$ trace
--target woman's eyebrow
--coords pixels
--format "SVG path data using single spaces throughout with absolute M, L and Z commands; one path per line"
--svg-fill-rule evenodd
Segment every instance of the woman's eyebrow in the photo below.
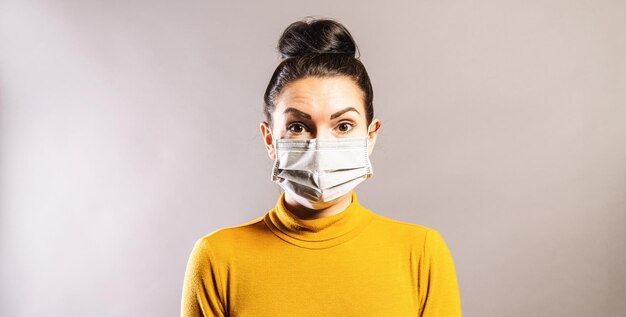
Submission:
M 349 111 L 354 111 L 360 115 L 359 111 L 358 111 L 353 107 L 349 107 L 332 114 L 330 118 L 331 120 L 336 118 L 340 116 Z
M 283 113 L 284 114 L 289 113 L 293 113 L 296 115 L 310 120 L 311 118 L 311 116 L 310 115 L 299 110 L 291 107 L 287 108 Z

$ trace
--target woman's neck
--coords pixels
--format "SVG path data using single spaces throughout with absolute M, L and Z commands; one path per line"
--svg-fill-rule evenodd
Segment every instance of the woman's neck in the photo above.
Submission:
M 352 196 L 350 192 L 328 203 L 328 206 L 318 209 L 312 209 L 304 206 L 300 204 L 292 198 L 290 194 L 286 192 L 285 195 L 285 207 L 287 210 L 301 219 L 317 219 L 334 215 L 339 213 L 343 211 L 348 208 L 352 201 Z

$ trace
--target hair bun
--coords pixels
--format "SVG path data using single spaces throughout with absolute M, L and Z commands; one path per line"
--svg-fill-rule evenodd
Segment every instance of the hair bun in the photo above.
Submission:
M 283 59 L 299 56 L 312 53 L 336 53 L 349 55 L 355 57 L 357 50 L 356 44 L 348 30 L 340 23 L 336 21 L 328 19 L 317 19 L 309 17 L 293 23 L 285 29 L 278 42 L 278 49 Z

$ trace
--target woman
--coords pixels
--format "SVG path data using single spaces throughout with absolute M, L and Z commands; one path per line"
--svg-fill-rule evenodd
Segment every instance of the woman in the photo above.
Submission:
M 447 246 L 438 232 L 420 225 L 401 222 L 378 215 L 360 205 L 353 190 L 358 184 L 372 175 L 370 159 L 381 121 L 373 117 L 373 91 L 365 68 L 355 55 L 357 48 L 348 30 L 336 21 L 306 19 L 292 24 L 282 34 L 278 47 L 283 59 L 273 74 L 265 94 L 265 113 L 267 121 L 261 123 L 260 128 L 268 155 L 274 162 L 271 178 L 284 189 L 274 208 L 258 218 L 242 225 L 221 229 L 198 239 L 190 256 L 185 277 L 181 311 L 181 316 L 461 316 L 461 308 L 454 265 Z

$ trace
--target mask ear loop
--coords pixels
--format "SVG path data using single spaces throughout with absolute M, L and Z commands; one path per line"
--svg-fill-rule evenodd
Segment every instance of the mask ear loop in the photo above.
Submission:
M 366 179 L 371 178 L 373 175 L 373 170 L 372 165 L 369 158 L 370 137 L 370 126 L 368 126 L 366 140 L 365 153 L 365 157 L 367 164 L 367 174 Z
M 280 139 L 275 138 L 272 134 L 272 140 L 275 154 L 275 158 L 274 165 L 273 165 L 271 177 L 271 181 L 276 182 L 279 180 L 278 176 L 279 168 L 280 160 L 279 162 L 278 147 L 278 140 Z

